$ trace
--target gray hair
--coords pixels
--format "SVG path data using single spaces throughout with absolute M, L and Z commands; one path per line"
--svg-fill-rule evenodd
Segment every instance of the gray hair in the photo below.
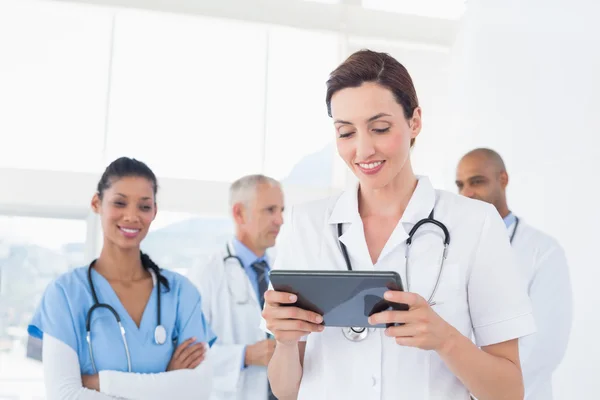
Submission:
M 238 179 L 231 184 L 229 192 L 229 203 L 230 207 L 238 203 L 242 203 L 246 205 L 250 203 L 256 195 L 259 185 L 266 184 L 275 187 L 281 188 L 280 182 L 270 177 L 260 174 L 250 175 L 244 176 Z

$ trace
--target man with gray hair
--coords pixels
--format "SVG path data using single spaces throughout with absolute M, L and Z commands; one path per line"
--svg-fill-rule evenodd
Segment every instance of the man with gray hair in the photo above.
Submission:
M 248 175 L 237 180 L 231 185 L 229 205 L 235 227 L 235 236 L 205 264 L 192 267 L 188 276 L 198 288 L 202 296 L 202 308 L 209 324 L 218 338 L 211 351 L 214 371 L 214 386 L 212 399 L 259 400 L 275 399 L 268 385 L 267 366 L 275 347 L 275 341 L 267 336 L 260 328 L 261 314 L 264 303 L 264 293 L 269 286 L 268 273 L 272 264 L 266 250 L 273 247 L 283 222 L 284 203 L 282 190 L 279 182 L 264 175 Z

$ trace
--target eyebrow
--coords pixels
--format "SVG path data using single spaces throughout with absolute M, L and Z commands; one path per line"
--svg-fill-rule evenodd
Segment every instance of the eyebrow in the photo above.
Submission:
M 485 176 L 481 175 L 474 175 L 476 176 L 472 176 L 468 178 L 468 180 L 479 179 L 488 179 Z
M 391 115 L 384 113 L 380 113 L 376 115 L 369 118 L 366 122 L 372 122 L 382 117 L 391 117 Z M 334 122 L 334 124 L 339 124 L 337 123 L 352 125 L 352 123 L 348 121 L 336 119 Z
M 120 196 L 124 198 L 126 198 L 128 197 L 124 194 L 120 193 L 116 193 L 117 196 Z M 141 200 L 152 200 L 152 198 L 150 197 L 142 197 Z
M 380 113 L 368 119 L 367 122 L 371 122 L 376 120 L 382 117 L 388 116 L 386 117 L 391 117 L 391 115 L 384 113 Z
M 266 210 L 274 208 L 276 208 L 280 207 L 279 205 L 275 204 L 271 204 L 266 206 L 262 209 Z M 281 207 L 282 211 L 284 208 L 285 207 Z

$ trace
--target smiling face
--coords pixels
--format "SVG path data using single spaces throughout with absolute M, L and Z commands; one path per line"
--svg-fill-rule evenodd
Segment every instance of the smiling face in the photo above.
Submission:
M 409 156 L 412 139 L 417 137 L 421 129 L 421 110 L 417 107 L 409 120 L 406 119 L 403 107 L 399 104 L 391 91 L 385 87 L 373 82 L 367 82 L 357 87 L 351 87 L 340 90 L 333 95 L 331 101 L 331 111 L 336 131 L 338 152 L 360 182 L 361 186 L 376 189 L 384 187 L 405 172 L 412 173 Z
M 92 201 L 92 208 L 100 217 L 103 230 L 105 245 L 112 245 L 122 249 L 139 249 L 140 244 L 147 234 L 151 224 L 155 217 L 157 210 L 154 193 L 154 187 L 151 181 L 143 177 L 130 176 L 114 179 L 101 195 L 95 194 Z

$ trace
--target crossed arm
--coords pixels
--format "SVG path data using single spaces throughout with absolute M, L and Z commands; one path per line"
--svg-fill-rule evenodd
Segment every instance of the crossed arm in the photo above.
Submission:
M 180 369 L 161 373 L 149 374 L 130 373 L 115 371 L 101 371 L 97 377 L 89 376 L 82 378 L 78 356 L 74 350 L 64 343 L 54 337 L 45 334 L 43 338 L 43 358 L 46 393 L 48 400 L 99 400 L 122 399 L 146 399 L 150 400 L 167 398 L 190 399 L 207 399 L 211 391 L 211 374 L 210 357 L 206 358 L 200 365 L 192 369 Z M 89 390 L 86 386 L 94 388 Z

